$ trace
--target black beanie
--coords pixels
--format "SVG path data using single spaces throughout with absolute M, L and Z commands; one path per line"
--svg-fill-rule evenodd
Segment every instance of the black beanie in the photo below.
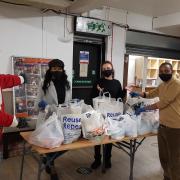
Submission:
M 62 60 L 58 59 L 52 59 L 48 64 L 49 68 L 51 69 L 53 67 L 60 67 L 64 69 L 64 62 Z

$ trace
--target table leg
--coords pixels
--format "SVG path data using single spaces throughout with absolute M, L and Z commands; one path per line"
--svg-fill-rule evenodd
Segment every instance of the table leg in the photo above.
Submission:
M 40 158 L 38 164 L 38 173 L 37 180 L 40 180 L 41 174 L 41 173 L 44 169 L 43 159 L 43 155 L 40 155 Z
M 130 173 L 129 180 L 133 180 L 133 174 L 134 160 L 136 149 L 136 139 L 132 140 L 130 140 Z
M 105 173 L 106 172 L 105 165 L 105 157 L 106 151 L 105 144 L 103 144 L 101 145 L 102 153 L 102 173 Z
M 25 146 L 26 142 L 24 140 L 23 145 L 23 151 L 21 164 L 20 175 L 20 180 L 22 180 L 23 171 L 24 163 L 24 158 L 26 150 L 25 151 Z

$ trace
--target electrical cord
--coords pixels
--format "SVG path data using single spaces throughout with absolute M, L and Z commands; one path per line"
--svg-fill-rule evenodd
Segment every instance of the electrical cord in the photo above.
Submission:
M 0 2 L 13 5 L 21 6 L 32 7 L 32 5 L 28 4 L 20 3 L 8 2 L 9 1 L 0 0 Z

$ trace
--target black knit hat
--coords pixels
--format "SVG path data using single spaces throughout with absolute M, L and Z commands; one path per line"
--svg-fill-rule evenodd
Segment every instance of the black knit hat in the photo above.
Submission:
M 52 59 L 48 64 L 49 68 L 56 67 L 60 67 L 64 69 L 64 62 L 62 60 L 58 59 Z

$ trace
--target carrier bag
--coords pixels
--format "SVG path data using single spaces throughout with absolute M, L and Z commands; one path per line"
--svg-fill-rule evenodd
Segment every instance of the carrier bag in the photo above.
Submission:
M 62 128 L 57 116 L 56 113 L 53 113 L 49 118 L 34 131 L 32 133 L 28 140 L 30 144 L 34 144 L 34 145 L 42 147 L 51 149 L 57 147 L 59 147 L 62 143 L 64 139 Z
M 102 103 L 100 103 L 97 109 L 98 111 L 102 113 L 102 114 L 105 118 L 109 117 L 111 118 L 118 117 L 118 116 L 123 114 L 123 103 L 121 98 L 118 98 L 117 101 L 114 99 L 109 99 L 109 101 L 106 101 Z
M 100 136 L 104 134 L 104 123 L 105 123 L 104 119 L 101 114 L 102 113 L 97 113 L 99 112 L 92 110 L 94 111 L 85 112 L 87 113 L 82 114 L 81 118 L 82 128 L 83 137 L 86 139 L 92 139 L 96 137 L 96 136 Z
M 63 130 L 64 138 L 64 144 L 68 144 L 78 140 L 81 134 L 81 114 L 68 114 L 64 115 L 61 115 L 61 121 Z
M 124 138 L 125 134 L 125 124 L 123 123 L 123 119 L 119 118 L 121 117 L 117 117 L 111 118 L 112 117 L 108 117 L 105 119 L 106 123 L 105 129 L 106 135 L 108 135 L 113 139 L 115 139 L 120 140 Z

